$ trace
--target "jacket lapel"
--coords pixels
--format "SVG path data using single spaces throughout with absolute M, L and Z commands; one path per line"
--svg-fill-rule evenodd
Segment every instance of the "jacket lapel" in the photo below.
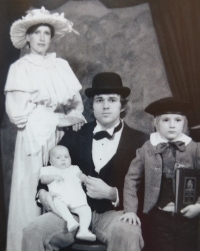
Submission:
M 92 175 L 94 171 L 94 165 L 92 155 L 92 150 L 93 132 L 94 128 L 96 125 L 96 121 L 95 121 L 91 123 L 88 123 L 87 127 L 85 129 L 82 133 L 80 138 L 80 142 L 79 142 L 81 146 L 82 152 L 81 150 L 80 155 L 81 159 L 83 159 L 83 163 L 84 163 L 83 167 L 85 174 L 90 175 Z
M 128 134 L 127 129 L 128 129 L 125 123 L 124 122 L 124 127 L 122 131 L 121 137 L 119 143 L 116 153 L 116 157 L 115 160 L 116 164 L 119 163 L 119 159 L 123 159 L 126 154 L 127 156 L 127 152 L 128 150 L 131 146 L 128 144 L 126 143 L 130 140 L 128 140 L 130 135 Z
M 155 148 L 152 146 L 150 142 L 146 149 L 147 153 L 148 151 L 147 158 L 147 163 L 145 163 L 145 200 L 144 211 L 147 212 L 152 209 L 155 205 L 157 201 L 159 196 L 161 183 L 162 175 L 162 160 L 160 154 L 156 154 L 155 152 Z

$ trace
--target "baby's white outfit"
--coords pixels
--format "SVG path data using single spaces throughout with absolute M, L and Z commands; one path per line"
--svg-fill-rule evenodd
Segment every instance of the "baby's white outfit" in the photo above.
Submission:
M 66 204 L 69 209 L 87 205 L 87 200 L 86 195 L 82 187 L 82 185 L 81 181 L 77 176 L 77 174 L 81 172 L 78 166 L 74 165 L 72 165 L 69 167 L 64 169 L 60 169 L 53 166 L 49 166 L 43 167 L 40 170 L 40 177 L 43 175 L 57 175 L 55 174 L 62 176 L 64 179 L 64 181 L 57 182 L 55 181 L 51 182 L 48 186 L 50 192 L 52 192 L 60 194 L 60 197 L 57 198 L 59 198 Z

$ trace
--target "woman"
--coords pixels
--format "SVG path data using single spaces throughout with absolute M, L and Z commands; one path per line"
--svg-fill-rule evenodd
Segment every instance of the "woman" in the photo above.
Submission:
M 15 47 L 19 49 L 29 46 L 30 53 L 19 59 L 10 67 L 5 88 L 6 98 L 6 110 L 11 122 L 15 124 L 18 128 L 18 132 L 16 142 L 11 190 L 8 225 L 7 246 L 7 251 L 21 251 L 22 230 L 31 221 L 40 214 L 40 210 L 36 205 L 34 200 L 39 174 L 39 168 L 43 165 L 47 165 L 48 155 L 50 149 L 55 146 L 64 134 L 61 127 L 73 125 L 74 130 L 79 129 L 84 122 L 82 100 L 79 92 L 81 85 L 66 61 L 60 58 L 56 58 L 56 53 L 47 54 L 52 38 L 60 37 L 66 33 L 73 31 L 71 22 L 64 18 L 63 14 L 59 15 L 58 13 L 52 14 L 43 7 L 42 8 L 29 11 L 27 15 L 21 19 L 13 23 L 11 30 L 11 39 Z

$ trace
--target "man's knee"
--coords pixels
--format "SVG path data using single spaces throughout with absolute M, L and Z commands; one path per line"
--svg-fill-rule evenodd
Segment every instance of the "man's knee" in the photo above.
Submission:
M 23 231 L 23 244 L 29 251 L 28 247 L 31 245 L 36 245 L 37 243 L 38 249 L 39 250 L 45 250 L 43 249 L 39 249 L 39 246 L 44 248 L 45 246 L 47 250 L 59 250 L 55 248 L 60 247 L 71 245 L 74 241 L 74 237 L 75 233 L 69 233 L 66 227 L 66 222 L 58 216 L 52 213 L 47 213 L 39 217 L 30 223 L 28 225 Z M 52 249 L 49 247 L 53 247 Z M 22 249 L 25 250 L 27 249 Z
M 140 236 L 141 234 L 141 228 L 137 225 L 131 225 L 126 222 L 126 223 L 122 221 L 118 221 L 114 223 L 112 227 L 113 228 L 113 232 L 116 234 L 123 235 L 124 232 L 124 235 L 128 236 L 131 235 L 129 236 L 135 235 Z
M 125 242 L 132 243 L 133 247 L 135 245 L 141 248 L 144 246 L 144 242 L 142 237 L 141 228 L 137 225 L 131 225 L 122 221 L 118 221 L 113 224 L 111 234 L 111 238 L 116 238 L 122 242 L 122 243 Z
M 35 237 L 33 236 L 37 236 L 41 237 L 42 229 L 43 228 L 41 228 L 34 223 L 34 221 L 30 223 L 23 229 L 23 238 L 27 240 L 31 240 L 31 239 Z M 40 232 L 41 230 L 41 234 Z
M 58 216 L 52 213 L 47 213 L 40 216 L 33 221 L 28 224 L 27 227 L 24 228 L 23 233 L 23 238 L 30 241 L 32 240 L 35 241 L 43 240 L 44 243 L 48 238 L 48 240 L 56 233 L 61 232 L 65 232 L 67 231 L 66 226 L 66 224 L 63 219 L 62 219 Z

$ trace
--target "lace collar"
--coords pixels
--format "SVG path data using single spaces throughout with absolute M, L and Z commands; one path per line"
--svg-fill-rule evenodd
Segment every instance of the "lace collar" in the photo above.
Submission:
M 150 136 L 150 143 L 154 146 L 158 145 L 160 143 L 168 142 L 168 140 L 161 137 L 161 136 L 159 132 L 154 132 L 156 133 L 152 133 Z M 192 139 L 190 139 L 192 138 L 182 133 L 182 135 L 177 139 L 174 141 L 183 141 L 185 144 L 186 145 L 190 143 Z

